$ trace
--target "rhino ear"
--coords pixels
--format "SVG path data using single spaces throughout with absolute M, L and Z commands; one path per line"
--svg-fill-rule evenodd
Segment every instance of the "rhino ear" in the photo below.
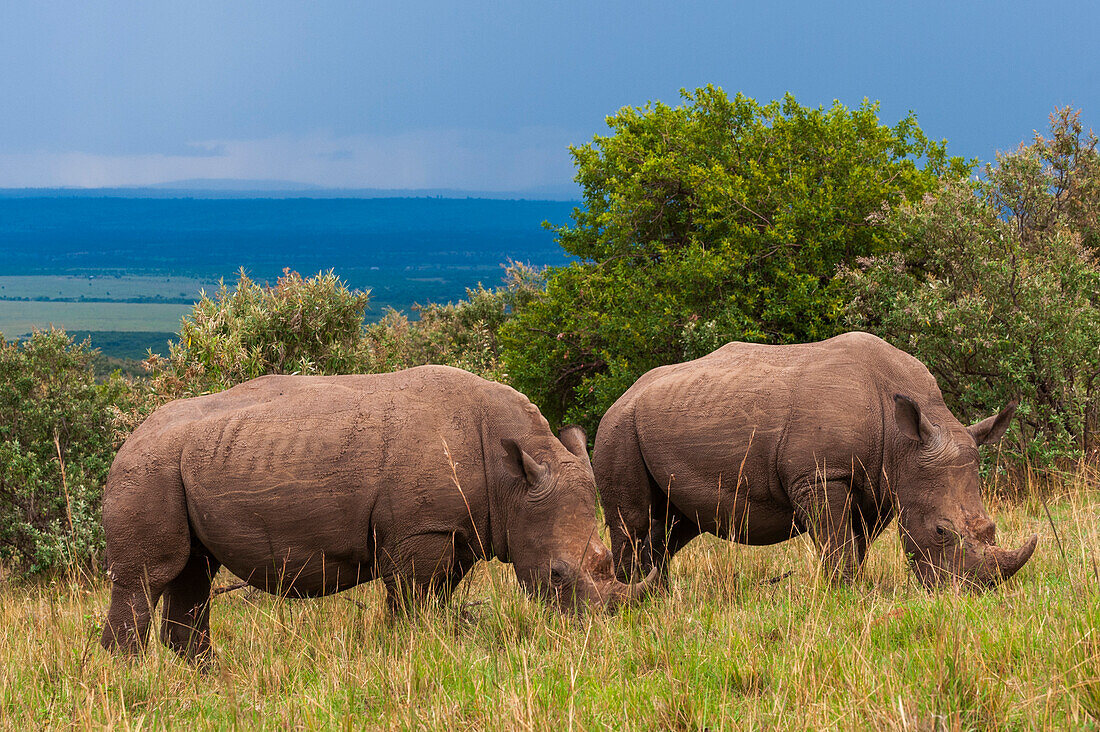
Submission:
M 933 432 L 933 426 L 922 413 L 918 404 L 908 396 L 897 394 L 894 396 L 895 406 L 895 419 L 900 433 L 909 439 L 922 444 L 926 443 L 931 439 Z
M 1019 402 L 1015 400 L 1010 403 L 998 414 L 988 418 L 968 427 L 967 430 L 979 446 L 991 444 L 999 441 L 1006 431 L 1010 424 L 1016 408 Z
M 547 466 L 539 462 L 523 450 L 515 440 L 510 438 L 502 438 L 501 443 L 507 454 L 507 463 L 511 472 L 516 475 L 522 475 L 530 486 L 534 487 L 545 481 L 550 472 Z
M 559 439 L 562 443 L 572 454 L 581 459 L 590 471 L 592 470 L 591 464 L 587 448 L 587 436 L 583 428 L 577 425 L 568 425 L 563 427 L 559 434 Z

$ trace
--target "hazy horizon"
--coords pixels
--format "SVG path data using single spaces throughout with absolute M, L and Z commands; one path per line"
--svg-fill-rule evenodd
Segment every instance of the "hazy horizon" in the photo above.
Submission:
M 156 184 L 101 187 L 59 186 L 25 187 L 0 187 L 0 198 L 28 198 L 42 196 L 66 196 L 71 195 L 152 198 L 168 198 L 177 196 L 211 198 L 450 198 L 475 198 L 517 200 L 581 201 L 581 189 L 574 183 L 559 185 L 551 184 L 529 188 L 501 191 L 443 188 L 335 188 L 293 181 L 275 180 L 223 179 L 192 179 L 171 181 Z

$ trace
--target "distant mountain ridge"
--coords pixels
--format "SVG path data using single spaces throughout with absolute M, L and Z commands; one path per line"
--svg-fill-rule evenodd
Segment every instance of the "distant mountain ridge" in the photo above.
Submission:
M 385 198 L 431 198 L 516 200 L 580 201 L 580 189 L 574 184 L 550 185 L 511 191 L 485 191 L 444 188 L 409 189 L 359 188 L 331 188 L 293 181 L 230 179 L 190 179 L 140 186 L 90 188 L 72 187 L 42 188 L 0 188 L 0 198 L 61 198 L 70 197 L 234 199 L 273 198 L 362 199 Z

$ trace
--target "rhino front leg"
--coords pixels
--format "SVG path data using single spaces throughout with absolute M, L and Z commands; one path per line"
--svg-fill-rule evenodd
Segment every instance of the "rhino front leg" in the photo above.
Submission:
M 398 557 L 391 564 L 391 571 L 386 574 L 387 604 L 392 613 L 410 613 L 429 602 L 443 603 L 449 600 L 458 584 L 477 560 L 476 555 L 456 532 L 428 532 L 407 537 L 400 543 Z
M 672 557 L 689 542 L 700 534 L 699 526 L 674 506 L 668 505 L 662 518 L 654 518 L 645 547 L 649 558 L 647 570 L 654 566 L 659 568 L 659 576 L 662 586 L 668 586 L 669 564 Z
M 853 510 L 850 484 L 846 481 L 830 481 L 823 484 L 806 485 L 793 496 L 796 518 L 807 528 L 817 547 L 826 580 L 831 583 L 841 583 L 853 580 L 859 571 L 866 550 L 867 538 L 862 532 L 855 531 L 853 525 Z

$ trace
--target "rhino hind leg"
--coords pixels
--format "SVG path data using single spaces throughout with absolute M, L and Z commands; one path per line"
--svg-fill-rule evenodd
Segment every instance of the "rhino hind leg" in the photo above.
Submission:
M 163 596 L 163 606 L 160 639 L 163 644 L 185 658 L 192 660 L 208 656 L 210 649 L 209 613 L 211 598 L 211 582 L 221 565 L 204 551 L 194 551 L 179 575 L 167 584 Z
M 605 504 L 605 517 L 608 527 L 611 550 L 617 578 L 623 582 L 630 582 L 642 578 L 652 565 L 652 552 L 649 539 L 650 521 L 648 515 L 639 517 L 633 507 L 625 507 L 609 512 Z
M 649 472 L 636 440 L 621 438 L 618 433 L 624 430 L 618 425 L 607 427 L 602 423 L 597 438 L 595 460 L 593 465 L 605 521 L 608 529 L 613 562 L 618 580 L 624 582 L 639 580 L 651 569 L 653 560 L 649 539 L 655 503 L 664 502 L 664 496 Z
M 143 651 L 147 641 L 149 625 L 152 613 L 160 598 L 160 590 L 137 582 L 126 585 L 116 582 L 112 586 L 110 605 L 101 636 L 101 645 L 109 651 L 122 653 L 126 655 L 138 655 Z
M 106 565 L 112 584 L 110 604 L 101 636 L 101 646 L 110 651 L 136 656 L 144 650 L 153 613 L 164 591 L 188 564 L 192 541 L 178 465 L 162 459 L 154 459 L 140 451 L 127 453 L 124 445 L 112 468 L 105 491 L 103 522 L 106 538 Z

